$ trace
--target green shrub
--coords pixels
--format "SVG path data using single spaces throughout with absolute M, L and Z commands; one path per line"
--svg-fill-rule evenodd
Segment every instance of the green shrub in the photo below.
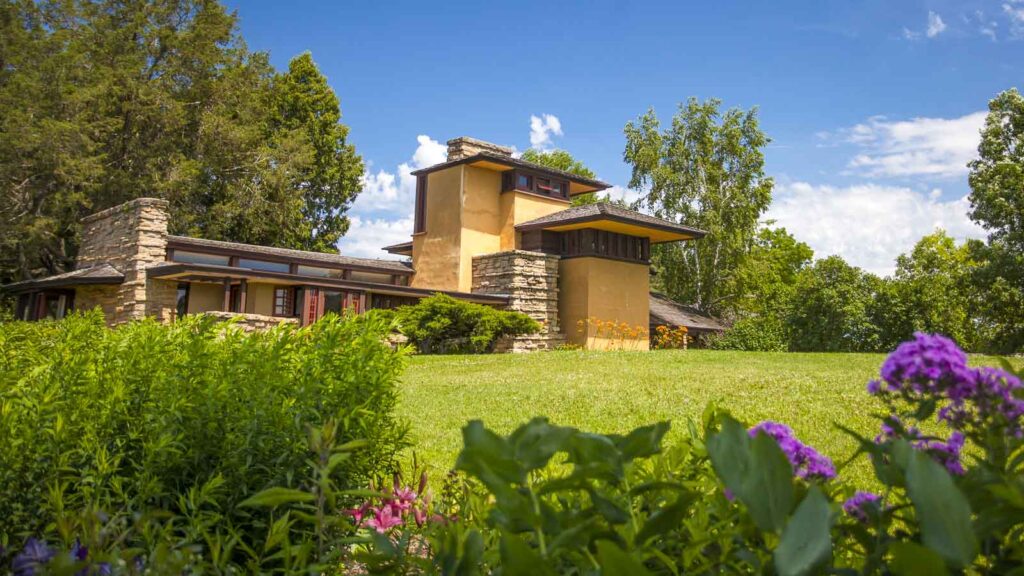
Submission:
M 777 318 L 773 316 L 755 316 L 741 319 L 736 322 L 721 335 L 709 337 L 707 342 L 710 348 L 722 350 L 762 351 L 780 352 L 788 350 L 788 341 L 784 324 Z
M 267 515 L 238 504 L 270 487 L 303 489 L 322 484 L 309 453 L 309 435 L 331 422 L 331 438 L 339 445 L 361 439 L 361 448 L 333 461 L 329 481 L 338 486 L 362 486 L 392 471 L 396 453 L 405 446 L 406 427 L 395 419 L 396 381 L 404 365 L 403 353 L 391 350 L 382 339 L 391 327 L 382 317 L 340 318 L 332 315 L 306 328 L 287 326 L 250 334 L 203 317 L 189 317 L 168 326 L 147 320 L 108 330 L 97 312 L 53 322 L 0 324 L 0 509 L 0 542 L 10 551 L 30 536 L 69 545 L 121 527 L 128 541 L 117 544 L 151 549 L 158 541 L 175 550 L 193 550 L 217 566 L 255 562 L 271 528 Z M 290 520 L 282 529 L 299 540 Z
M 422 353 L 481 353 L 491 351 L 498 337 L 535 333 L 540 330 L 540 324 L 522 313 L 498 310 L 488 306 L 457 300 L 447 295 L 437 294 L 422 300 L 417 304 L 400 308 L 397 314 L 402 331 L 412 344 Z

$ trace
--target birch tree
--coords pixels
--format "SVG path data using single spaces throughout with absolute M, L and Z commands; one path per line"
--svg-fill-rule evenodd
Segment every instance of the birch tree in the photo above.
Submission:
M 763 149 L 771 140 L 760 130 L 756 108 L 745 110 L 734 108 L 721 112 L 721 100 L 711 99 L 701 102 L 692 97 L 679 107 L 669 126 L 663 130 L 653 108 L 626 126 L 624 160 L 632 166 L 630 187 L 642 193 L 636 205 L 661 218 L 702 229 L 708 234 L 701 240 L 658 245 L 652 252 L 652 263 L 658 273 L 654 284 L 672 298 L 711 313 L 723 311 L 737 296 L 736 276 L 756 237 L 760 218 L 770 204 L 773 180 L 765 175 Z

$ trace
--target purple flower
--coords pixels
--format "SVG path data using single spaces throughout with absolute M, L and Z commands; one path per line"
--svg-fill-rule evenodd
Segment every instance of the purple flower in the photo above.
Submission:
M 777 422 L 766 421 L 758 424 L 748 430 L 748 434 L 753 437 L 762 432 L 775 439 L 792 466 L 797 476 L 803 479 L 819 479 L 826 480 L 834 478 L 836 474 L 834 466 L 830 459 L 818 452 L 813 448 L 799 441 L 789 427 Z
M 946 468 L 951 474 L 958 475 L 963 475 L 965 472 L 961 462 L 961 452 L 964 445 L 965 439 L 964 435 L 958 431 L 954 431 L 947 442 L 943 442 L 936 440 L 921 440 L 913 444 L 915 448 L 926 452 L 935 460 Z
M 868 492 L 858 491 L 851 497 L 845 501 L 842 507 L 845 512 L 852 517 L 862 523 L 869 523 L 868 511 L 879 506 L 880 496 L 876 494 Z
M 48 547 L 45 541 L 29 538 L 26 542 L 24 549 L 14 559 L 12 563 L 12 572 L 17 576 L 33 576 L 38 573 L 41 573 L 46 564 L 56 555 L 56 552 Z
M 897 393 L 906 397 L 917 397 L 941 393 L 952 386 L 962 385 L 975 379 L 975 372 L 968 367 L 966 354 L 950 339 L 940 335 L 932 335 L 918 332 L 914 334 L 914 339 L 900 344 L 886 359 L 881 368 L 881 382 L 869 384 L 869 392 L 878 395 Z
M 939 418 L 959 430 L 974 428 L 979 430 L 993 427 L 1006 428 L 1007 433 L 1019 437 L 1023 434 L 1021 420 L 1024 415 L 1024 400 L 1020 397 L 1022 385 L 1020 379 L 1005 370 L 988 367 L 976 369 L 974 379 L 951 387 L 948 392 L 950 403 L 939 411 Z

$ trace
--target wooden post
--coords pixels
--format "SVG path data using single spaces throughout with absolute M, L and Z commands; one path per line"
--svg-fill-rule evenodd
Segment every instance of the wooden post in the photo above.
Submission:
M 239 313 L 246 313 L 247 287 L 247 280 L 243 278 L 240 283 L 240 298 Z
M 224 278 L 223 283 L 223 302 L 222 311 L 226 312 L 230 312 L 231 296 L 231 282 L 230 278 Z

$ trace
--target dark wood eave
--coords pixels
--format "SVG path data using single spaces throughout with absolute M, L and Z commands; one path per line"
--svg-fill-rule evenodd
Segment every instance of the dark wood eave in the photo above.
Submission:
M 294 274 L 243 269 L 237 267 L 201 264 L 168 262 L 151 266 L 145 270 L 148 277 L 178 279 L 184 281 L 201 281 L 212 282 L 221 281 L 226 278 L 279 280 L 298 285 L 356 290 L 385 294 L 416 297 L 425 297 L 438 293 L 446 294 L 458 299 L 489 304 L 508 304 L 508 296 L 504 295 L 481 294 L 418 288 L 389 284 L 298 275 Z
M 702 238 L 706 235 L 705 231 L 624 209 L 618 208 L 606 203 L 600 203 L 591 205 L 579 206 L 519 224 L 514 227 L 519 231 L 542 230 L 601 221 L 608 221 L 688 236 L 692 239 Z M 581 214 L 575 216 L 576 211 Z
M 235 256 L 275 262 L 336 269 L 348 269 L 357 271 L 404 275 L 409 277 L 415 273 L 409 264 L 396 261 L 349 257 L 337 254 L 322 253 L 210 240 L 172 235 L 168 236 L 167 245 L 168 250 L 181 250 L 228 256 Z
M 413 247 L 413 241 L 409 241 L 382 247 L 382 250 L 392 254 L 401 255 L 407 255 L 411 254 Z
M 117 285 L 123 283 L 124 275 L 119 271 L 108 264 L 103 263 L 92 267 L 75 270 L 47 277 L 27 280 L 11 283 L 1 287 L 0 290 L 10 293 L 19 293 L 48 288 L 71 287 L 85 285 Z
M 566 180 L 592 189 L 569 195 L 575 195 L 596 192 L 608 189 L 611 185 L 600 180 L 582 177 L 572 173 L 538 164 L 503 155 L 486 152 L 479 153 L 456 160 L 441 163 L 411 172 L 413 176 L 423 175 L 455 166 L 483 162 L 495 163 L 513 168 L 519 168 L 548 176 Z

